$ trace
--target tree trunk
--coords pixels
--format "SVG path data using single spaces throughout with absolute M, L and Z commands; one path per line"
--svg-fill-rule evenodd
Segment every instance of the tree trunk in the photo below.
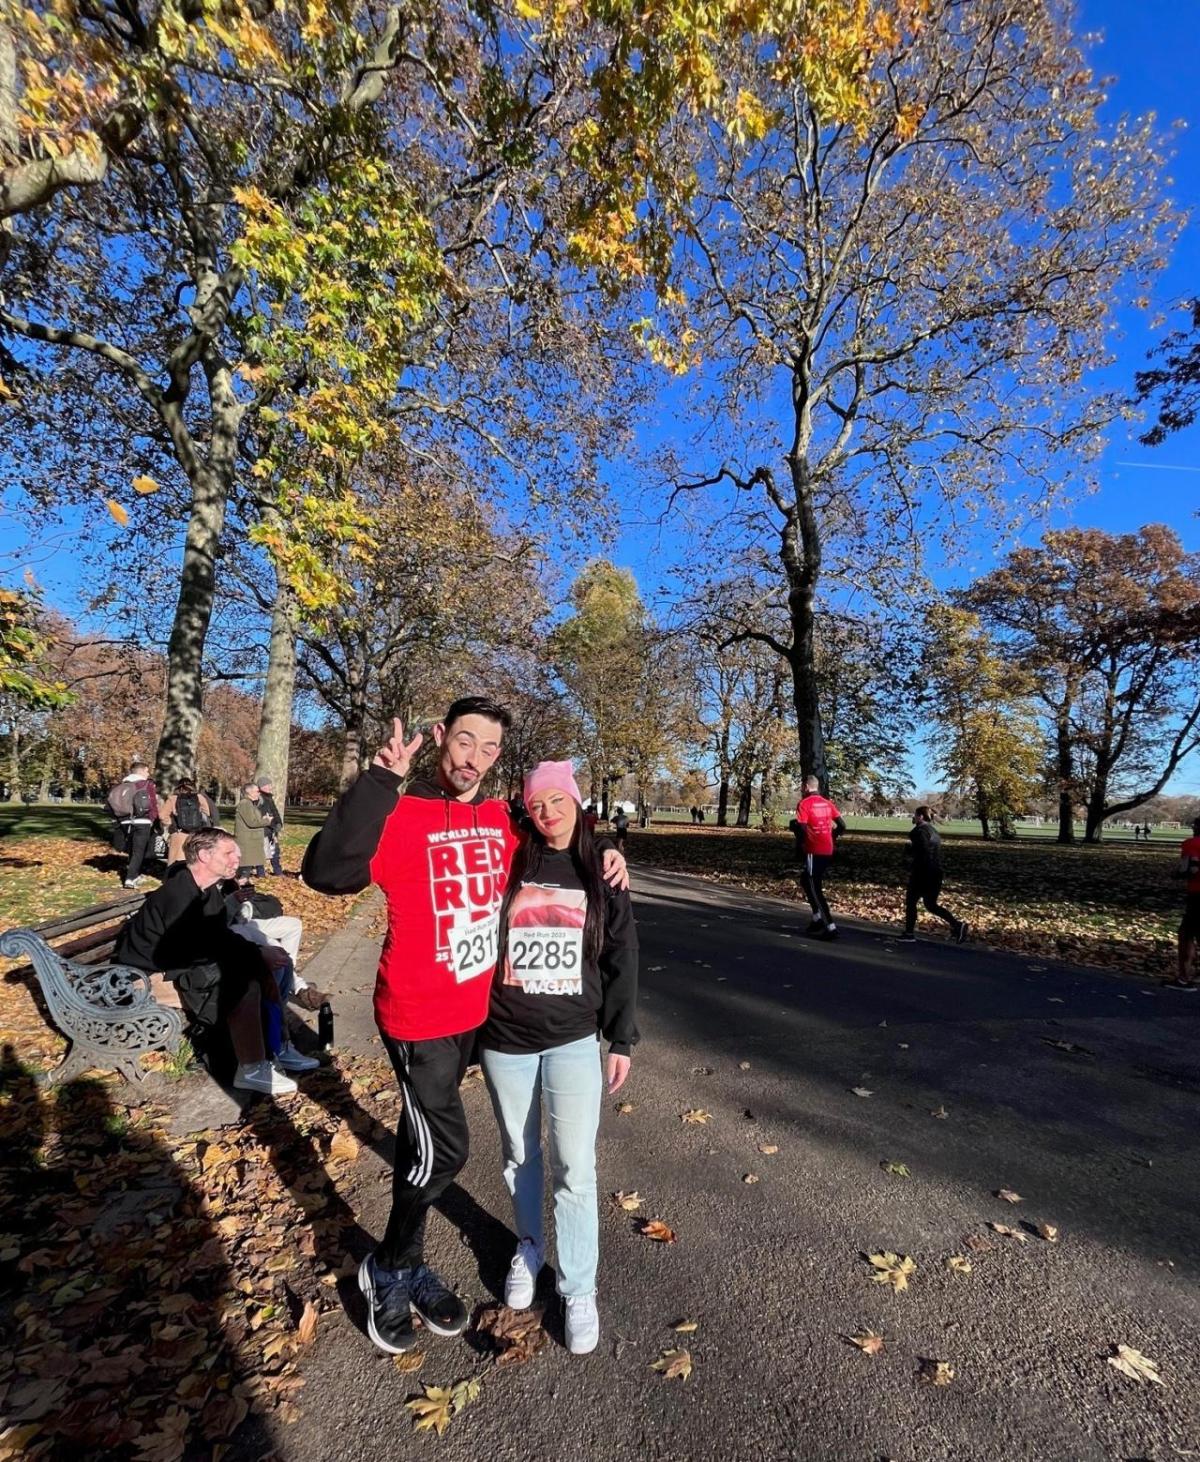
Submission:
M 752 801 L 752 780 L 747 779 L 742 785 L 739 791 L 739 799 L 735 826 L 739 828 L 748 827 Z
M 1059 785 L 1059 801 L 1057 842 L 1061 844 L 1071 844 L 1075 841 L 1074 826 L 1074 796 L 1071 737 L 1070 730 L 1069 711 L 1065 706 L 1057 717 L 1055 735 L 1057 776 Z
M 347 713 L 345 722 L 340 789 L 345 790 L 357 779 L 366 758 L 365 737 L 367 709 L 367 684 L 363 664 L 351 662 L 347 655 Z
M 18 726 L 15 720 L 11 723 L 10 734 L 10 748 L 9 802 L 19 802 L 21 790 L 20 735 Z
M 268 663 L 256 759 L 258 776 L 273 782 L 277 804 L 282 808 L 286 805 L 290 738 L 296 673 L 296 642 L 294 622 L 294 599 L 286 584 L 278 583 L 272 615 Z
M 730 780 L 728 775 L 722 775 L 719 785 L 717 816 L 717 825 L 723 827 L 728 826 L 728 809 L 730 786 Z
M 1097 844 L 1101 842 L 1105 817 L 1106 779 L 1098 779 L 1092 790 L 1087 803 L 1084 840 L 1085 844 Z
M 828 794 L 828 774 L 818 692 L 815 647 L 815 597 L 821 569 L 822 551 L 807 455 L 811 429 L 807 406 L 797 406 L 795 434 L 788 460 L 796 510 L 787 515 L 781 534 L 780 555 L 788 585 L 788 611 L 793 643 L 788 656 L 793 678 L 793 700 L 796 713 L 802 776 L 817 776 L 822 794 Z

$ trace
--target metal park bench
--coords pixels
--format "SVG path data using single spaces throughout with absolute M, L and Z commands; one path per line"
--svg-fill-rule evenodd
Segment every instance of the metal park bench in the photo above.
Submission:
M 50 1084 L 72 1079 L 90 1068 L 115 1069 L 128 1080 L 142 1080 L 139 1056 L 155 1050 L 176 1051 L 182 1035 L 181 1013 L 155 1000 L 149 973 L 106 964 L 124 921 L 141 906 L 143 895 L 122 900 L 94 906 L 64 918 L 0 934 L 0 956 L 29 958 L 54 1024 L 71 1042 L 62 1062 L 46 1078 Z M 76 936 L 55 948 L 48 941 L 68 935 Z

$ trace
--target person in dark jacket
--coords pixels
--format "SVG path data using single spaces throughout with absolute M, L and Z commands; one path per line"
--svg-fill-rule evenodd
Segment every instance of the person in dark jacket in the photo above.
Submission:
M 274 1095 L 294 1093 L 298 1085 L 267 1059 L 263 1038 L 261 1007 L 263 994 L 278 999 L 271 967 L 286 956 L 282 951 L 259 947 L 236 935 L 229 926 L 223 884 L 236 873 L 240 855 L 236 839 L 221 829 L 211 828 L 192 833 L 184 843 L 184 862 L 172 867 L 165 882 L 151 893 L 124 926 L 114 948 L 114 962 L 150 972 L 161 972 L 176 985 L 183 1005 L 202 1026 L 226 1023 L 238 1062 L 234 1087 Z
M 941 839 L 934 826 L 934 812 L 928 805 L 921 805 L 913 814 L 913 827 L 909 835 L 909 846 L 905 848 L 905 854 L 911 861 L 906 897 L 905 930 L 901 938 L 903 942 L 914 942 L 919 900 L 923 902 L 926 909 L 949 925 L 956 942 L 961 944 L 967 937 L 969 926 L 965 921 L 961 921 L 938 901 L 943 877 L 941 858 Z
M 515 855 L 500 914 L 499 955 L 488 1016 L 479 1036 L 482 1065 L 500 1129 L 504 1180 L 512 1197 L 518 1244 L 505 1285 L 505 1303 L 518 1310 L 530 1306 L 543 1257 L 544 1174 L 541 1141 L 542 1101 L 548 1117 L 559 1291 L 564 1300 L 567 1348 L 574 1354 L 591 1353 L 600 1339 L 595 1293 L 598 1247 L 595 1143 L 603 1091 L 616 1092 L 628 1077 L 636 1031 L 638 944 L 629 894 L 605 884 L 570 762 L 541 762 L 525 777 L 523 795 L 532 828 Z M 598 1053 L 598 1036 L 609 1042 L 607 1057 Z
M 260 779 L 258 785 L 260 794 L 259 807 L 264 818 L 264 850 L 269 862 L 271 872 L 273 876 L 283 876 L 280 847 L 283 824 L 282 814 L 273 796 L 273 782 L 269 779 Z
M 512 724 L 508 711 L 485 697 L 466 697 L 455 701 L 432 731 L 437 747 L 435 774 L 403 784 L 424 736 L 406 740 L 401 720 L 394 720 L 392 737 L 338 802 L 305 853 L 301 876 L 312 889 L 331 894 L 358 892 L 374 881 L 386 895 L 388 923 L 375 988 L 375 1018 L 405 1100 L 395 1149 L 391 1211 L 382 1242 L 360 1265 L 359 1285 L 367 1301 L 368 1335 L 381 1350 L 395 1355 L 412 1347 L 421 1335 L 459 1335 L 470 1318 L 462 1300 L 423 1259 L 427 1212 L 463 1168 L 470 1138 L 459 1087 L 473 1050 L 476 1032 L 487 1016 L 491 980 L 496 966 L 499 910 L 520 834 L 507 803 L 483 794 L 484 781 L 500 754 L 503 732 Z M 624 860 L 610 849 L 606 875 L 625 883 Z M 414 1310 L 426 1328 L 419 1333 L 412 1325 Z

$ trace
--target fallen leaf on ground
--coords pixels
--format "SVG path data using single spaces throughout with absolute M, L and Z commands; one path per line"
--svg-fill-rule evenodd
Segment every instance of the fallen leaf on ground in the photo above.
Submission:
M 659 1358 L 651 1364 L 650 1368 L 659 1372 L 667 1379 L 689 1379 L 692 1369 L 692 1359 L 689 1351 L 681 1348 L 664 1350 Z
M 422 1367 L 425 1361 L 425 1353 L 418 1349 L 413 1349 L 394 1356 L 394 1366 L 400 1373 L 414 1373 Z
M 976 1234 L 968 1234 L 963 1237 L 962 1242 L 964 1246 L 975 1253 L 983 1253 L 992 1251 L 995 1246 L 984 1237 Z
M 684 1319 L 673 1324 L 672 1328 L 675 1332 L 687 1334 L 694 1333 L 699 1327 L 699 1321 L 688 1319 Z
M 896 1254 L 890 1250 L 865 1256 L 876 1272 L 871 1276 L 874 1282 L 891 1285 L 896 1292 L 900 1292 L 908 1288 L 908 1279 L 915 1272 L 917 1265 L 909 1256 Z
M 883 1170 L 887 1173 L 906 1178 L 912 1176 L 907 1165 L 901 1162 L 888 1161 L 884 1160 L 880 1165 Z
M 1057 1226 L 1049 1223 L 1040 1223 L 1036 1225 L 1036 1232 L 1039 1237 L 1049 1243 L 1054 1243 L 1058 1242 L 1059 1236 L 1059 1230 Z
M 695 1075 L 704 1076 L 713 1074 L 713 1068 L 708 1066 L 696 1066 L 691 1069 L 691 1074 Z
M 759 1152 L 765 1155 L 774 1155 L 778 1153 L 779 1149 L 777 1145 L 773 1144 L 761 1144 L 758 1148 Z
M 676 1236 L 674 1232 L 667 1224 L 657 1219 L 638 1221 L 638 1231 L 640 1235 L 649 1239 L 665 1243 L 672 1243 L 676 1241 Z
M 633 1103 L 627 1101 L 617 1104 L 615 1109 L 618 1114 L 630 1114 L 636 1109 Z
M 748 1061 L 743 1061 L 739 1063 L 739 1069 L 744 1071 L 751 1069 L 751 1063 Z
M 1095 1052 L 1083 1046 L 1064 1040 L 1045 1037 L 1040 1037 L 1042 1042 L 1054 1048 L 1068 1053 L 1089 1056 L 1094 1056 Z
M 938 1119 L 946 1119 L 948 1116 L 948 1112 L 944 1105 L 936 1109 L 931 1109 L 930 1116 Z
M 297 1326 L 296 1335 L 298 1343 L 302 1345 L 308 1345 L 315 1339 L 319 1313 L 312 1301 L 306 1301 Z
M 330 1155 L 333 1160 L 338 1161 L 355 1162 L 359 1154 L 361 1145 L 358 1139 L 343 1125 L 338 1128 L 333 1137 L 330 1148 Z
M 987 1226 L 997 1233 L 1005 1237 L 1010 1237 L 1023 1244 L 1028 1242 L 1028 1234 L 1007 1225 L 995 1222 L 989 1222 Z
M 613 1203 L 621 1209 L 627 1212 L 635 1211 L 643 1204 L 640 1196 L 636 1191 L 626 1192 L 619 1190 L 611 1195 Z
M 865 1098 L 873 1095 L 873 1091 L 864 1087 L 857 1086 L 850 1089 L 856 1096 Z
M 1015 1204 L 1023 1201 L 1021 1195 L 1012 1190 L 1002 1188 L 994 1191 L 995 1196 L 1011 1204 Z
M 847 1336 L 847 1341 L 869 1355 L 876 1355 L 884 1349 L 884 1335 L 869 1330 L 863 1332 Z
M 744 1184 L 757 1184 L 760 1180 L 757 1174 L 751 1173 L 747 1173 L 743 1175 L 742 1180 Z
M 517 1310 L 505 1305 L 492 1305 L 481 1311 L 476 1323 L 476 1333 L 488 1336 L 494 1348 L 499 1351 L 497 1365 L 517 1365 L 528 1361 L 543 1347 L 547 1339 L 543 1324 L 544 1307 L 539 1305 L 525 1310 Z
M 711 1120 L 711 1113 L 703 1109 L 690 1109 L 681 1114 L 681 1121 L 688 1124 L 705 1124 Z
M 966 1275 L 972 1272 L 971 1262 L 963 1255 L 952 1255 L 945 1260 L 945 1267 L 952 1272 L 957 1274 Z
M 1107 1358 L 1107 1363 L 1131 1379 L 1143 1383 L 1160 1385 L 1164 1384 L 1158 1369 L 1158 1364 L 1134 1348 L 1118 1343 L 1114 1348 L 1115 1354 Z
M 422 1396 L 406 1402 L 406 1409 L 414 1414 L 415 1430 L 434 1430 L 439 1436 L 444 1434 L 450 1423 L 452 1415 L 452 1392 L 450 1387 L 436 1387 L 426 1385 Z
M 918 1377 L 921 1382 L 935 1386 L 947 1386 L 953 1381 L 955 1373 L 951 1363 L 934 1359 L 924 1358 L 919 1362 Z

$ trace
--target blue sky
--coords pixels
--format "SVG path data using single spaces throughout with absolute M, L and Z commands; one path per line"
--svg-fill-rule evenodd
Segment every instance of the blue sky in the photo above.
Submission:
M 1155 112 L 1164 125 L 1180 119 L 1189 125 L 1179 133 L 1171 169 L 1173 198 L 1187 210 L 1200 200 L 1200 38 L 1195 0 L 1081 0 L 1078 30 L 1103 32 L 1104 42 L 1091 53 L 1097 72 L 1114 78 L 1109 90 L 1111 114 Z M 1158 449 L 1147 449 L 1136 443 L 1136 428 L 1115 432 L 1099 464 L 1099 490 L 1056 512 L 1050 523 L 1100 527 L 1113 532 L 1129 531 L 1148 521 L 1162 521 L 1176 530 L 1189 549 L 1200 550 L 1200 427 L 1175 436 Z M 49 539 L 30 544 L 17 504 L 8 493 L 0 504 L 0 572 L 7 576 L 31 564 L 52 603 L 71 612 L 80 592 L 77 528 L 73 522 Z M 634 571 L 648 599 L 669 595 L 679 544 L 673 533 L 649 530 L 640 505 L 625 507 L 613 557 Z M 1167 270 L 1160 276 L 1155 303 L 1164 310 L 1200 290 L 1200 225 L 1194 222 L 1184 229 Z M 1127 389 L 1158 335 L 1149 328 L 1150 314 L 1132 313 L 1117 320 L 1121 331 L 1113 373 L 1121 389 Z M 972 545 L 971 566 L 986 570 L 993 558 L 991 541 L 983 539 Z M 963 582 L 966 570 L 940 571 L 936 564 L 930 566 L 939 583 Z M 1182 780 L 1182 790 L 1200 786 L 1200 771 L 1193 768 Z M 918 758 L 917 781 L 925 781 L 922 758 Z

